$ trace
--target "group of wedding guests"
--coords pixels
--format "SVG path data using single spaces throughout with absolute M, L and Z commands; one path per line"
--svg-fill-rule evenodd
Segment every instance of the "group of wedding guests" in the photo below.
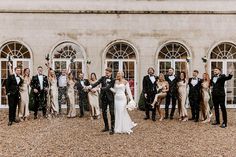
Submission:
M 174 74 L 174 69 L 172 68 L 168 69 L 166 76 L 162 73 L 158 76 L 154 76 L 154 69 L 150 67 L 148 70 L 148 75 L 143 78 L 143 92 L 145 99 L 145 107 L 146 115 L 145 120 L 150 119 L 150 110 L 152 113 L 152 120 L 156 122 L 156 109 L 160 116 L 160 121 L 167 118 L 173 119 L 176 107 L 176 103 L 178 103 L 178 110 L 179 120 L 183 121 L 192 120 L 197 123 L 200 119 L 200 113 L 202 113 L 203 123 L 206 123 L 211 121 L 212 112 L 213 106 L 215 111 L 215 122 L 212 123 L 212 125 L 220 125 L 219 106 L 222 112 L 223 118 L 223 122 L 220 126 L 223 128 L 227 127 L 227 115 L 225 103 L 225 82 L 233 77 L 232 76 L 233 70 L 231 70 L 228 76 L 221 73 L 221 69 L 217 67 L 213 69 L 213 75 L 210 80 L 209 75 L 207 72 L 207 64 L 205 64 L 205 71 L 203 74 L 202 78 L 198 78 L 199 72 L 198 70 L 194 70 L 191 77 L 189 76 L 188 71 L 188 63 L 186 69 L 178 74 Z M 191 118 L 189 118 L 186 107 L 187 103 L 188 99 L 191 109 Z M 165 114 L 162 113 L 160 106 L 165 98 Z M 172 107 L 169 114 L 169 109 L 171 103 Z
M 106 68 L 105 75 L 98 80 L 95 73 L 91 73 L 89 79 L 84 79 L 84 74 L 80 72 L 77 80 L 69 69 L 64 69 L 57 75 L 47 61 L 48 76 L 43 74 L 43 69 L 40 65 L 37 69 L 37 75 L 30 77 L 30 71 L 28 68 L 24 69 L 21 76 L 21 67 L 16 67 L 13 71 L 9 62 L 9 68 L 10 74 L 6 82 L 6 92 L 8 96 L 9 110 L 9 126 L 16 122 L 16 109 L 18 105 L 20 121 L 26 120 L 29 115 L 29 97 L 30 89 L 33 93 L 34 105 L 34 119 L 38 119 L 38 111 L 40 106 L 45 118 L 57 116 L 62 113 L 61 105 L 63 96 L 67 103 L 67 117 L 76 117 L 75 100 L 75 90 L 78 91 L 80 113 L 79 118 L 84 116 L 86 103 L 90 104 L 92 118 L 96 119 L 100 118 L 100 111 L 99 100 L 101 101 L 102 115 L 104 122 L 104 128 L 102 132 L 110 131 L 111 135 L 115 133 L 130 133 L 137 124 L 132 121 L 127 110 L 132 110 L 136 107 L 128 81 L 124 79 L 124 72 L 117 72 L 116 78 L 112 78 L 112 68 Z M 156 122 L 156 111 L 157 109 L 161 121 L 168 118 L 173 119 L 177 103 L 178 101 L 178 110 L 179 120 L 184 121 L 193 120 L 197 123 L 200 119 L 200 112 L 201 110 L 204 124 L 211 121 L 213 105 L 215 110 L 215 121 L 211 124 L 216 125 L 220 125 L 219 107 L 221 108 L 223 117 L 223 122 L 220 126 L 223 128 L 227 127 L 227 114 L 225 104 L 225 82 L 233 77 L 231 69 L 229 76 L 220 73 L 222 69 L 215 67 L 211 80 L 207 71 L 207 63 L 205 66 L 205 71 L 202 78 L 198 77 L 200 71 L 194 70 L 191 77 L 189 77 L 188 68 L 188 63 L 185 70 L 176 75 L 173 68 L 168 69 L 167 75 L 160 73 L 159 76 L 154 76 L 155 70 L 150 67 L 147 74 L 143 79 L 143 91 L 145 102 L 145 120 L 150 119 L 150 110 L 152 113 L 151 119 Z M 186 107 L 188 99 L 191 107 L 191 118 L 189 118 Z M 107 113 L 108 107 L 110 112 L 111 124 L 109 128 Z M 160 105 L 165 101 L 165 114 L 163 114 Z M 170 104 L 172 107 L 169 114 L 169 110 Z
M 130 134 L 132 130 L 137 124 L 132 121 L 128 113 L 128 110 L 132 110 L 136 108 L 131 91 L 130 86 L 128 81 L 124 79 L 124 72 L 117 72 L 116 79 L 112 77 L 112 68 L 106 68 L 104 76 L 97 80 L 96 74 L 92 72 L 89 79 L 84 79 L 84 73 L 79 73 L 78 79 L 75 79 L 73 73 L 69 70 L 63 69 L 59 75 L 56 75 L 55 71 L 50 67 L 48 61 L 46 64 L 48 71 L 48 76 L 43 74 L 43 69 L 40 65 L 37 69 L 37 74 L 30 79 L 30 72 L 28 68 L 24 69 L 21 77 L 21 68 L 16 66 L 14 74 L 9 61 L 9 70 L 10 74 L 6 81 L 6 91 L 8 96 L 9 110 L 9 121 L 8 125 L 11 126 L 14 122 L 17 123 L 19 122 L 16 117 L 16 108 L 19 107 L 19 115 L 20 121 L 26 120 L 29 115 L 29 97 L 30 89 L 33 93 L 34 105 L 34 119 L 38 118 L 39 107 L 42 108 L 43 117 L 47 118 L 50 117 L 54 117 L 61 113 L 62 97 L 65 97 L 68 105 L 67 108 L 67 117 L 76 117 L 75 100 L 75 90 L 79 91 L 78 92 L 80 113 L 79 118 L 84 116 L 85 105 L 88 100 L 91 108 L 91 117 L 94 119 L 99 119 L 100 115 L 99 96 L 100 98 L 103 118 L 105 127 L 101 132 L 110 132 L 110 136 L 116 133 L 126 133 Z M 111 124 L 109 127 L 107 112 L 109 106 L 109 110 L 111 119 Z
M 79 117 L 84 117 L 84 112 L 86 106 L 89 106 L 91 111 L 91 117 L 94 119 L 100 119 L 99 95 L 100 89 L 98 88 L 88 89 L 84 87 L 88 86 L 96 82 L 97 78 L 95 73 L 91 73 L 90 78 L 88 79 L 84 79 L 84 74 L 81 72 L 78 79 L 75 78 L 72 72 L 70 72 L 70 69 L 63 69 L 60 73 L 56 74 L 54 70 L 49 66 L 49 63 L 46 64 L 48 71 L 48 76 L 44 75 L 42 66 L 37 67 L 37 75 L 30 77 L 30 72 L 29 68 L 25 68 L 21 73 L 21 67 L 16 67 L 13 74 L 12 64 L 9 61 L 9 76 L 6 81 L 6 92 L 8 97 L 9 111 L 9 126 L 20 121 L 28 120 L 30 114 L 29 109 L 29 97 L 31 90 L 33 93 L 33 103 L 34 119 L 38 119 L 38 112 L 41 107 L 43 116 L 46 118 L 52 117 L 56 117 L 57 115 L 62 114 L 62 104 L 64 100 L 67 105 L 67 117 L 70 118 L 76 117 L 76 110 L 75 105 L 76 97 L 75 92 L 77 89 L 79 99 L 80 113 Z M 18 111 L 19 121 L 16 117 L 16 110 L 18 106 Z

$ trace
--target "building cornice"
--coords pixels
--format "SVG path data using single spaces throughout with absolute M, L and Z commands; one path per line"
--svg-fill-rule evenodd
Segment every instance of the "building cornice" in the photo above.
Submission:
M 4 0 L 0 0 L 0 13 L 41 13 L 64 14 L 236 14 L 236 1 L 227 0 L 211 1 L 193 1 L 189 0 L 165 1 L 151 1 L 119 0 L 105 0 L 101 1 L 97 0 L 39 0 L 10 0 L 6 1 Z

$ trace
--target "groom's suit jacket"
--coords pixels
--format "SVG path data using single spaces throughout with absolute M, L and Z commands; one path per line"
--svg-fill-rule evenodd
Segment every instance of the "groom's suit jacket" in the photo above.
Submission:
M 92 88 L 93 88 L 99 85 L 100 83 L 101 85 L 101 98 L 104 99 L 108 99 L 109 101 L 113 101 L 114 99 L 114 95 L 112 91 L 111 92 L 110 88 L 105 88 L 109 86 L 110 87 L 114 87 L 115 79 L 111 77 L 109 78 L 105 77 L 107 76 L 102 76 L 96 83 L 92 84 Z
M 33 76 L 31 82 L 31 86 L 32 90 L 36 89 L 40 92 L 41 92 L 46 88 L 48 88 L 48 84 L 49 86 L 47 76 L 43 75 L 43 88 L 41 91 L 40 85 L 39 78 L 38 80 L 38 75 L 34 75 L 36 76 Z

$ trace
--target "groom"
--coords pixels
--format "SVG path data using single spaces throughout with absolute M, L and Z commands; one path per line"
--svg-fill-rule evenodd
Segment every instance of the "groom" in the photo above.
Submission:
M 94 88 L 100 84 L 101 84 L 101 95 L 102 109 L 103 119 L 105 124 L 105 128 L 101 131 L 104 132 L 105 132 L 109 131 L 109 127 L 107 115 L 107 107 L 109 106 L 110 113 L 111 119 L 111 128 L 110 135 L 113 135 L 114 133 L 115 118 L 114 111 L 114 97 L 113 92 L 109 89 L 105 88 L 110 85 L 114 86 L 115 80 L 115 79 L 111 77 L 112 73 L 112 69 L 108 67 L 108 68 L 105 69 L 105 76 L 102 76 L 97 82 L 90 86 L 90 88 Z

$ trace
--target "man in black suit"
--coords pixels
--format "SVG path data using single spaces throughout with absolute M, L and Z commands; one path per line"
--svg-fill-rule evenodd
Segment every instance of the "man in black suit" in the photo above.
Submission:
M 79 78 L 76 84 L 77 90 L 78 90 L 79 100 L 80 113 L 79 117 L 82 118 L 84 115 L 84 108 L 87 104 L 88 106 L 88 91 L 86 87 L 90 85 L 89 81 L 86 79 L 84 79 L 84 75 L 83 73 L 79 73 Z
M 110 68 L 106 68 L 105 72 L 105 76 L 102 76 L 97 82 L 90 86 L 90 88 L 93 88 L 101 84 L 101 95 L 102 109 L 103 119 L 105 124 L 105 128 L 101 131 L 104 132 L 109 131 L 109 127 L 107 115 L 107 107 L 109 106 L 110 113 L 111 119 L 111 128 L 110 135 L 113 135 L 114 133 L 115 120 L 114 107 L 114 95 L 112 91 L 108 88 L 105 87 L 109 87 L 107 86 L 113 87 L 115 82 L 115 78 L 114 80 L 111 75 L 112 75 L 112 69 Z
M 37 119 L 38 111 L 38 110 L 41 105 L 42 109 L 43 115 L 46 119 L 47 105 L 47 99 L 48 85 L 48 81 L 47 76 L 43 75 L 43 69 L 40 65 L 37 69 L 38 74 L 32 77 L 31 83 L 31 87 L 33 91 L 34 105 L 34 119 Z
M 200 101 L 201 99 L 201 87 L 202 81 L 199 77 L 198 79 L 198 74 L 199 74 L 198 70 L 194 70 L 193 73 L 193 77 L 189 79 L 188 86 L 189 84 L 189 101 L 191 109 L 192 117 L 190 120 L 194 120 L 196 122 L 200 121 L 199 120 Z
M 172 102 L 172 107 L 170 115 L 170 119 L 173 119 L 174 114 L 176 106 L 177 96 L 178 91 L 177 90 L 177 86 L 178 78 L 175 74 L 174 76 L 174 70 L 175 69 L 171 68 L 169 70 L 168 68 L 168 73 L 169 74 L 165 75 L 165 80 L 168 82 L 169 86 L 169 91 L 167 93 L 165 107 L 165 115 L 164 119 L 168 119 L 169 117 L 169 111 L 170 99 Z
M 219 126 L 223 128 L 227 127 L 227 113 L 225 103 L 225 81 L 229 80 L 231 79 L 233 75 L 232 74 L 233 71 L 231 70 L 229 75 L 227 76 L 223 74 L 221 74 L 221 69 L 219 68 L 214 68 L 214 75 L 211 80 L 211 86 L 213 86 L 212 91 L 212 96 L 215 112 L 216 121 L 211 125 L 219 125 L 220 123 L 219 106 L 221 107 L 222 114 L 223 118 L 223 122 L 221 126 Z
M 150 109 L 152 112 L 152 120 L 155 121 L 156 121 L 156 104 L 154 108 L 152 108 L 150 104 L 154 101 L 155 96 L 157 92 L 156 89 L 156 76 L 154 75 L 155 71 L 154 68 L 150 67 L 148 69 L 148 75 L 144 76 L 143 81 L 143 91 L 145 99 L 145 111 L 146 117 L 143 119 L 146 120 L 150 119 L 150 114 L 149 116 Z
M 13 124 L 13 122 L 19 122 L 16 119 L 16 109 L 18 104 L 19 106 L 20 98 L 20 86 L 22 85 L 23 81 L 24 80 L 20 77 L 21 69 L 20 67 L 16 67 L 15 70 L 15 74 L 11 75 L 9 75 L 6 81 L 6 92 L 8 97 L 9 111 L 9 119 L 8 126 L 9 126 Z

